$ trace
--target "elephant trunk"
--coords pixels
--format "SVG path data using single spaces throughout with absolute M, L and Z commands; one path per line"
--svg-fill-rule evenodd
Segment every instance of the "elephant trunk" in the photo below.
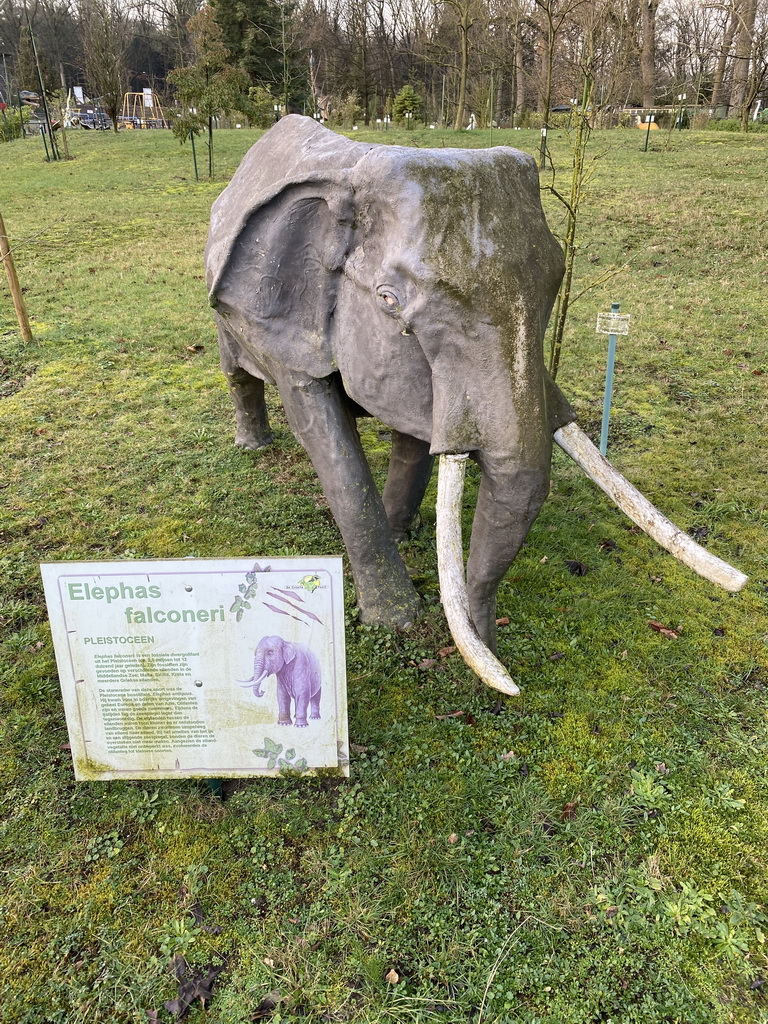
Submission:
M 264 656 L 263 651 L 257 649 L 254 658 L 254 669 L 252 678 L 250 682 L 253 686 L 253 692 L 255 697 L 262 697 L 264 693 L 259 684 L 264 680 L 269 673 L 264 667 Z

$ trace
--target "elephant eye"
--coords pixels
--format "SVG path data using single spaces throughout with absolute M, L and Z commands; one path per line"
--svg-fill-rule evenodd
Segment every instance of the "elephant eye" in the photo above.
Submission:
M 389 313 L 397 313 L 401 311 L 402 307 L 397 295 L 390 290 L 382 288 L 377 291 L 378 297 L 384 305 L 385 311 Z

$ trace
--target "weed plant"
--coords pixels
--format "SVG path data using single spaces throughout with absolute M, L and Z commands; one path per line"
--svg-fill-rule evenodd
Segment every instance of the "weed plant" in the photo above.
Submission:
M 337 1021 L 502 1024 L 717 1024 L 768 1021 L 766 942 L 768 571 L 765 440 L 768 428 L 767 136 L 679 132 L 644 145 L 643 132 L 597 133 L 595 175 L 581 217 L 575 292 L 613 264 L 631 269 L 572 305 L 558 378 L 589 432 L 598 431 L 606 340 L 594 332 L 595 314 L 617 300 L 632 317 L 631 334 L 620 339 L 609 455 L 683 529 L 751 575 L 745 591 L 729 596 L 691 574 L 642 535 L 565 459 L 556 454 L 551 497 L 500 591 L 500 655 L 524 690 L 520 698 L 498 700 L 444 649 L 452 643 L 439 606 L 431 491 L 420 531 L 403 549 L 424 597 L 427 614 L 407 635 L 357 625 L 351 583 L 347 589 L 351 777 L 227 782 L 223 802 L 197 781 L 74 783 L 38 561 L 322 554 L 343 550 L 315 477 L 272 395 L 276 444 L 257 454 L 237 450 L 203 282 L 202 257 L 210 206 L 256 133 L 217 132 L 219 181 L 195 184 L 189 155 L 167 132 L 70 133 L 73 161 L 47 165 L 39 138 L 0 146 L 0 199 L 37 342 L 22 346 L 7 292 L 0 292 L 0 435 L 2 439 L 0 621 L 2 935 L 0 1020 L 5 1024 L 117 1023 L 172 1019 L 163 1007 L 179 990 L 179 956 L 198 969 L 222 967 L 207 1011 L 196 1001 L 187 1019 L 229 1024 Z M 537 152 L 539 133 L 425 131 L 353 133 L 356 138 L 421 146 L 509 144 Z M 377 423 L 360 425 L 379 479 L 388 454 Z M 556 166 L 566 166 L 567 139 L 549 134 Z M 469 477 L 465 528 L 477 479 Z M 555 230 L 561 213 L 545 198 Z

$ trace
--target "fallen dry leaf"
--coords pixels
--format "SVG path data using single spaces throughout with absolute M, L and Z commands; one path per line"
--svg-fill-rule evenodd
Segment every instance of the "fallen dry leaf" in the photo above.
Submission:
M 429 669 L 434 667 L 440 663 L 435 659 L 431 659 L 427 658 L 422 660 L 417 664 L 417 668 L 425 671 Z
M 496 619 L 496 626 L 505 626 L 510 624 L 510 620 L 507 616 Z
M 188 1013 L 195 1000 L 199 999 L 203 1007 L 212 999 L 214 985 L 219 975 L 223 972 L 229 963 L 225 958 L 221 964 L 215 966 L 207 965 L 203 970 L 195 969 L 191 971 L 183 957 L 175 956 L 171 964 L 172 969 L 179 983 L 177 999 L 164 1002 L 164 1008 L 170 1013 L 174 1014 L 177 1020 L 183 1019 Z
M 651 629 L 665 636 L 670 639 L 677 639 L 679 634 L 678 631 L 673 630 L 654 620 L 649 620 L 649 625 Z
M 444 720 L 463 716 L 467 713 L 462 710 L 449 713 L 441 714 L 435 716 L 437 720 Z
M 566 567 L 571 574 L 578 576 L 584 576 L 590 571 L 589 567 L 584 563 L 578 560 L 566 560 Z
M 438 652 L 439 658 L 444 658 L 449 656 L 455 653 L 457 649 L 455 646 L 448 646 L 440 649 Z
M 513 750 L 510 750 L 500 756 L 503 761 L 507 761 L 518 758 Z
M 385 980 L 388 984 L 392 985 L 396 985 L 400 980 L 400 976 L 394 968 L 391 968 L 385 976 Z
M 205 346 L 201 344 L 192 345 L 186 346 L 187 351 L 192 353 L 197 354 L 201 353 L 205 351 Z
M 267 994 L 258 1005 L 250 1019 L 251 1022 L 267 1019 L 272 1016 L 274 1011 L 278 1006 L 282 999 L 282 993 L 276 989 Z
M 563 807 L 561 813 L 561 820 L 563 821 L 570 820 L 574 818 L 577 806 L 577 802 L 567 802 Z

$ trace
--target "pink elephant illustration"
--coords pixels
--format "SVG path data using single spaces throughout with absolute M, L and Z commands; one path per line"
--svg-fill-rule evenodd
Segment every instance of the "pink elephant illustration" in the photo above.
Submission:
M 284 640 L 278 636 L 267 636 L 260 640 L 255 650 L 253 677 L 244 684 L 252 688 L 254 696 L 259 698 L 265 695 L 259 684 L 272 674 L 276 677 L 279 714 L 278 725 L 292 725 L 291 702 L 294 701 L 295 727 L 307 727 L 307 709 L 311 709 L 310 719 L 320 719 L 321 680 L 320 666 L 317 656 L 303 644 Z

